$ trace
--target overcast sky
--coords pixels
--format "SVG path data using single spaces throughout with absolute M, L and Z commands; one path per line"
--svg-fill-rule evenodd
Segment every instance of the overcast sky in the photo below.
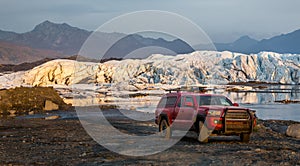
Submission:
M 234 40 L 243 35 L 248 35 L 256 39 L 268 38 L 278 34 L 291 32 L 300 28 L 300 0 L 236 0 L 54 0 L 50 1 L 42 0 L 0 0 L 0 29 L 19 32 L 24 32 L 32 30 L 34 26 L 46 20 L 58 23 L 66 23 L 84 29 L 91 30 L 95 30 L 102 24 L 119 15 L 139 10 L 163 10 L 177 13 L 193 21 L 199 26 L 211 37 L 213 41 L 220 42 L 229 42 Z

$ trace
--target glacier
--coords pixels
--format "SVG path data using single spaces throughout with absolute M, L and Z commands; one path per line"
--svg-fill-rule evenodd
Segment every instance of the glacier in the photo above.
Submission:
M 222 84 L 246 82 L 252 81 L 259 82 L 282 84 L 294 84 L 298 85 L 300 80 L 300 54 L 280 54 L 272 52 L 263 52 L 256 54 L 250 54 L 250 55 L 225 51 L 224 52 L 210 51 L 197 51 L 189 54 L 180 54 L 175 56 L 171 56 L 158 54 L 154 54 L 145 59 L 127 59 L 119 61 L 110 61 L 103 63 L 81 62 L 71 60 L 59 59 L 47 62 L 30 70 L 16 73 L 6 74 L 0 76 L 0 88 L 2 88 L 19 85 L 28 86 L 66 85 L 83 84 L 113 84 L 124 85 L 130 89 L 142 89 L 154 85 L 193 85 Z

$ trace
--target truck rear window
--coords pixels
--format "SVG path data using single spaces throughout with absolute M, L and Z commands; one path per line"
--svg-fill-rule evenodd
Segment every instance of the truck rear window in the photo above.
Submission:
M 158 106 L 160 108 L 169 107 L 173 107 L 175 105 L 177 98 L 178 97 L 173 96 L 175 97 L 166 97 L 162 98 Z

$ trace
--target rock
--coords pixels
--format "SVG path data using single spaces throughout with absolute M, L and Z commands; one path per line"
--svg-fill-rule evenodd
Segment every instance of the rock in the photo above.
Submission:
M 18 112 L 15 110 L 9 110 L 8 113 L 9 111 L 10 115 L 14 115 Z
M 52 120 L 59 119 L 61 117 L 57 115 L 53 115 L 55 116 L 51 116 L 45 117 L 45 120 Z
M 283 126 L 273 125 L 272 127 L 271 125 L 271 129 L 276 132 L 283 134 L 285 134 L 288 127 L 289 126 Z
M 28 112 L 29 115 L 33 115 L 34 113 L 34 111 L 32 111 Z
M 260 148 L 256 148 L 255 151 L 256 152 L 261 152 L 261 149 Z
M 248 91 L 253 90 L 252 87 L 248 86 L 233 86 L 231 87 L 226 87 L 226 91 Z
M 45 103 L 44 110 L 47 111 L 58 110 L 59 108 L 59 106 L 51 101 L 50 100 L 46 100 Z
M 88 154 L 85 152 L 81 154 L 80 157 L 84 157 Z
M 300 124 L 293 124 L 289 126 L 288 127 L 286 131 L 286 135 L 292 137 L 300 139 Z

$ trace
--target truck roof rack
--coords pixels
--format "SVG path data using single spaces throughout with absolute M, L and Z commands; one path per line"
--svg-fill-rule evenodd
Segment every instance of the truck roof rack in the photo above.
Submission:
M 164 90 L 169 92 L 170 93 L 175 92 L 179 93 L 177 92 L 190 92 L 201 93 L 205 93 L 207 91 L 206 88 L 207 87 L 199 86 L 184 86 L 180 87 L 171 89 L 168 89 Z

